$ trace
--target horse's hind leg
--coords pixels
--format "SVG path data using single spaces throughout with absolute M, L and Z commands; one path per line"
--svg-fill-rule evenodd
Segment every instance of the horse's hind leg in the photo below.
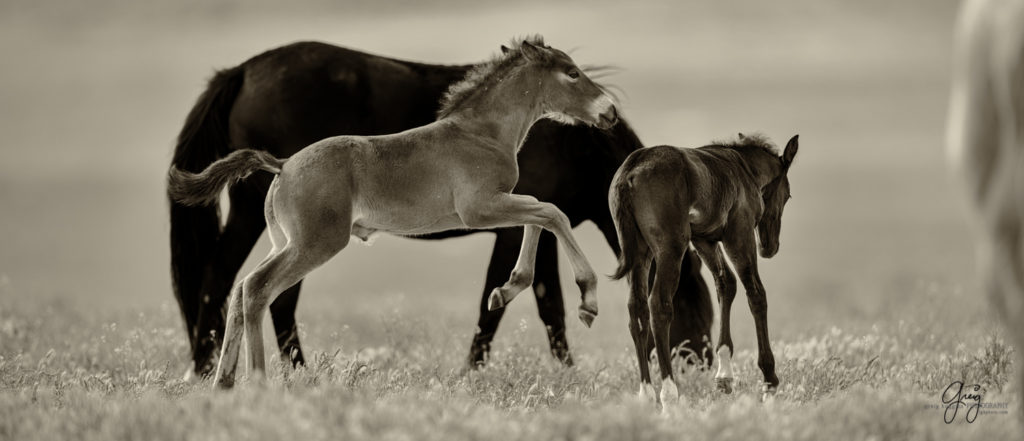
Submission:
M 284 291 L 270 306 L 271 316 L 282 361 L 295 367 L 305 364 L 304 356 L 300 344 L 295 315 L 300 290 L 302 283 L 301 281 Z
M 682 258 L 687 246 L 689 235 L 687 230 L 681 237 L 665 237 L 661 235 L 651 235 L 649 240 L 652 248 L 656 269 L 655 276 L 649 299 L 649 306 L 651 318 L 651 326 L 662 379 L 662 389 L 660 395 L 663 405 L 678 400 L 678 391 L 674 382 L 671 361 L 671 345 L 669 339 L 669 332 L 673 315 L 673 308 L 672 301 L 678 284 L 679 274 Z
M 232 289 L 229 299 L 227 318 L 223 342 L 221 346 L 221 354 L 219 358 L 214 381 L 215 387 L 230 388 L 234 385 L 235 372 L 237 367 L 237 360 L 240 350 L 243 328 L 242 283 L 240 280 Z
M 758 273 L 756 258 L 756 247 L 752 230 L 748 233 L 735 234 L 723 241 L 724 249 L 734 264 L 745 289 L 750 309 L 754 319 L 758 345 L 758 365 L 764 376 L 763 398 L 775 392 L 779 383 L 775 370 L 775 362 L 769 339 L 767 324 L 767 306 L 766 293 Z
M 650 257 L 645 255 L 639 258 L 641 262 L 627 275 L 630 287 L 628 303 L 629 321 L 629 329 L 634 345 L 639 366 L 641 383 L 639 393 L 640 399 L 646 401 L 655 399 L 654 391 L 650 376 L 649 359 L 651 349 L 650 344 L 652 335 L 651 328 L 650 312 L 648 304 L 648 275 L 651 262 Z
M 726 263 L 717 243 L 700 240 L 693 240 L 694 245 L 705 262 L 714 278 L 718 295 L 721 314 L 718 343 L 716 349 L 718 361 L 718 367 L 715 377 L 716 385 L 718 390 L 727 394 L 732 392 L 733 375 L 732 358 L 734 350 L 730 326 L 731 307 L 736 294 L 736 278 Z
M 245 260 L 255 245 L 264 228 L 264 221 L 261 209 L 265 198 L 267 182 L 259 177 L 255 176 L 229 189 L 231 206 L 223 231 L 219 237 L 204 276 L 198 308 L 198 318 L 193 330 L 196 340 L 196 346 L 193 356 L 195 373 L 201 376 L 209 373 L 214 367 L 214 353 L 220 345 L 225 329 L 223 310 L 226 305 L 234 281 Z

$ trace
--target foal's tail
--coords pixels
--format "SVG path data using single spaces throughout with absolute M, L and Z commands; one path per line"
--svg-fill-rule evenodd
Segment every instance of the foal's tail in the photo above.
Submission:
M 612 182 L 610 195 L 612 214 L 615 223 L 621 250 L 618 260 L 619 266 L 611 277 L 615 280 L 621 279 L 633 270 L 638 263 L 638 259 L 644 254 L 647 245 L 640 232 L 635 218 L 631 186 L 624 174 L 620 172 Z
M 195 206 L 211 205 L 216 202 L 223 188 L 245 178 L 254 171 L 263 170 L 276 174 L 281 173 L 281 168 L 286 160 L 279 159 L 264 151 L 248 149 L 242 149 L 234 152 L 222 159 L 218 160 L 201 172 L 195 173 L 184 171 L 172 166 L 168 173 L 168 195 L 175 201 L 184 205 Z

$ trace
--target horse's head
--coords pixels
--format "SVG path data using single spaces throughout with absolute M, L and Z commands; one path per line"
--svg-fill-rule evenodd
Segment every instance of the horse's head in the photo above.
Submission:
M 527 63 L 523 71 L 535 77 L 529 79 L 538 85 L 539 102 L 543 116 L 569 124 L 579 121 L 604 129 L 610 128 L 618 122 L 618 115 L 612 98 L 603 88 L 589 78 L 566 53 L 557 49 L 532 44 L 528 41 L 523 41 L 520 48 Z
M 785 205 L 791 197 L 790 186 L 788 179 L 788 171 L 798 149 L 798 134 L 789 140 L 783 153 L 779 158 L 780 163 L 779 172 L 775 179 L 765 186 L 762 192 L 764 210 L 757 227 L 760 255 L 765 258 L 772 258 L 778 251 L 780 242 L 781 220 Z

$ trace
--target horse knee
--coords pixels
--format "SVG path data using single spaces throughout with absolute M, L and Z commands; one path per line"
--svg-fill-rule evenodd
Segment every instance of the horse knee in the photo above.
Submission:
M 532 268 L 523 269 L 515 268 L 511 273 L 509 281 L 512 285 L 525 287 L 533 284 L 534 278 L 534 269 Z
M 545 203 L 541 211 L 541 215 L 544 219 L 541 225 L 541 227 L 550 231 L 557 231 L 560 229 L 571 229 L 571 223 L 568 217 L 554 205 L 549 203 Z

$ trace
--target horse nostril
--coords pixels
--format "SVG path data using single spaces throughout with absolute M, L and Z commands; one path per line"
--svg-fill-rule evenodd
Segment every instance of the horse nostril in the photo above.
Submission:
M 607 122 L 609 126 L 611 126 L 617 123 L 619 119 L 617 113 L 615 106 L 610 106 L 609 109 L 600 115 L 600 119 L 604 122 Z

